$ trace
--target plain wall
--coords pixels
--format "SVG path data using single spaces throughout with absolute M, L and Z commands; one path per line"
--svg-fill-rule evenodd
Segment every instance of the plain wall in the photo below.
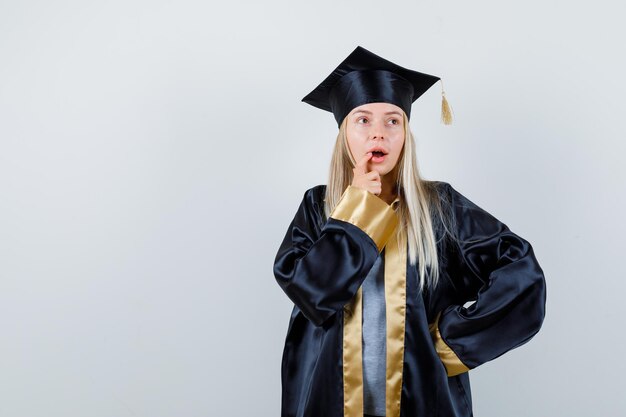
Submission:
M 412 106 L 411 126 L 417 140 L 419 162 L 425 178 L 446 181 L 531 242 L 548 281 L 547 315 L 542 330 L 528 343 L 470 372 L 475 415 L 483 417 L 518 416 L 619 416 L 625 408 L 621 377 L 624 371 L 623 294 L 624 179 L 624 108 L 626 61 L 622 52 L 624 7 L 618 2 L 544 1 L 360 1 L 263 1 L 233 2 L 116 0 L 111 2 L 2 0 L 0 12 L 0 417 L 64 417 L 279 416 L 280 407 L 280 360 L 292 305 L 271 274 L 274 256 L 306 188 L 325 182 L 337 128 L 333 115 L 299 101 L 358 45 L 406 67 L 441 77 L 456 120 L 448 127 L 439 122 L 441 83 L 437 83 Z

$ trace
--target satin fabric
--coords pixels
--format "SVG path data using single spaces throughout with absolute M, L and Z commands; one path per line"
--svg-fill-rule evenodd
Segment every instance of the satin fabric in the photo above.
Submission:
M 398 216 L 395 210 L 400 199 L 396 198 L 391 205 L 366 190 L 349 185 L 344 191 L 329 217 L 333 219 L 353 224 L 368 234 L 382 255 L 382 250 L 386 247 L 384 258 L 385 267 L 384 274 L 386 325 L 386 351 L 385 372 L 386 382 L 383 387 L 385 398 L 385 415 L 399 416 L 403 359 L 404 312 L 405 306 L 404 291 L 406 278 L 405 271 L 404 251 L 394 244 L 392 237 L 398 238 Z M 343 341 L 343 353 L 342 358 L 344 385 L 343 399 L 345 417 L 361 417 L 364 411 L 364 400 L 362 324 L 363 316 L 362 285 L 352 301 L 344 306 Z
M 382 70 L 372 70 L 352 71 L 341 77 L 329 92 L 329 102 L 336 120 L 339 126 L 344 118 L 354 108 L 367 103 L 376 102 L 384 102 L 394 104 L 401 108 L 406 114 L 409 120 L 414 94 L 413 85 L 403 77 L 393 72 Z
M 392 103 L 403 109 L 409 120 L 411 113 L 411 104 L 416 100 L 441 78 L 402 67 L 358 45 L 317 87 L 304 97 L 302 101 L 320 109 L 332 112 L 339 127 L 346 116 L 354 108 L 367 103 L 378 102 Z
M 400 416 L 467 417 L 473 415 L 469 373 L 448 370 L 438 352 L 433 334 L 433 324 L 439 332 L 440 342 L 449 347 L 456 360 L 470 370 L 527 342 L 540 330 L 545 314 L 546 288 L 544 275 L 529 242 L 514 233 L 504 224 L 461 194 L 448 183 L 435 182 L 442 199 L 457 221 L 455 230 L 460 242 L 447 238 L 438 240 L 441 280 L 436 290 L 419 292 L 417 265 L 410 265 L 406 255 L 405 318 L 402 375 L 396 376 L 401 383 Z M 322 212 L 325 184 L 307 190 L 278 250 L 274 263 L 274 274 L 277 282 L 294 304 L 287 330 L 281 365 L 282 398 L 281 417 L 344 417 L 343 342 L 344 306 L 353 300 L 376 259 L 379 248 L 366 232 L 352 223 L 332 218 L 324 219 Z M 475 299 L 473 306 L 464 309 L 463 304 Z

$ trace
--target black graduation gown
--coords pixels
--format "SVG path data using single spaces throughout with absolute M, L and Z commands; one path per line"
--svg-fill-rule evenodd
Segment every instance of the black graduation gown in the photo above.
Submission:
M 545 316 L 546 288 L 545 279 L 530 243 L 513 232 L 504 224 L 461 194 L 446 182 L 437 181 L 437 192 L 445 193 L 457 220 L 458 244 L 446 238 L 439 241 L 440 283 L 434 290 L 419 292 L 417 265 L 409 265 L 407 247 L 400 248 L 395 237 L 399 221 L 394 204 L 390 205 L 372 193 L 353 186 L 346 188 L 338 204 L 325 222 L 322 216 L 325 185 L 318 185 L 307 190 L 278 250 L 273 268 L 276 281 L 294 304 L 287 331 L 281 365 L 282 398 L 281 417 L 363 417 L 362 350 L 362 303 L 361 284 L 384 247 L 385 261 L 385 288 L 387 335 L 387 356 L 386 417 L 463 417 L 472 415 L 472 404 L 468 371 L 525 343 L 539 331 Z M 471 306 L 464 307 L 467 301 L 475 301 Z

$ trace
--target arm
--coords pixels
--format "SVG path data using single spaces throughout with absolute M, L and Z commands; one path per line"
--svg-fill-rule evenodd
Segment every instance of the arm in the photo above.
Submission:
M 466 308 L 461 305 L 451 305 L 440 311 L 434 323 L 430 327 L 436 349 L 446 368 L 449 377 L 469 370 L 495 358 L 527 342 L 539 331 L 545 316 L 546 286 L 543 272 L 537 261 L 530 243 L 514 233 L 504 224 L 469 200 L 447 184 L 452 211 L 456 217 L 458 238 L 456 248 L 462 267 L 452 279 L 460 283 L 469 282 L 471 288 L 479 288 L 472 298 L 476 300 L 474 304 Z
M 397 215 L 390 205 L 370 192 L 350 185 L 346 189 L 324 225 L 318 233 L 316 226 L 322 214 L 315 207 L 315 198 L 313 189 L 307 190 L 293 220 L 289 226 L 283 241 L 275 258 L 273 270 L 278 284 L 293 302 L 314 325 L 319 326 L 340 309 L 355 295 L 398 223 Z

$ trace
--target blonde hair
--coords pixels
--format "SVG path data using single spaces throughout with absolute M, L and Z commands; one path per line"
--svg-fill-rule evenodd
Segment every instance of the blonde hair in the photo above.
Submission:
M 436 182 L 423 179 L 418 169 L 415 149 L 416 145 L 405 113 L 403 113 L 405 140 L 398 162 L 397 176 L 396 181 L 400 201 L 397 210 L 399 221 L 398 233 L 396 235 L 400 247 L 405 247 L 408 238 L 408 255 L 411 265 L 419 264 L 419 286 L 421 291 L 426 286 L 434 288 L 439 280 L 439 260 L 437 248 L 436 232 L 442 226 L 444 231 L 450 233 L 449 224 L 451 220 L 444 210 L 436 188 Z M 356 163 L 349 149 L 346 130 L 346 117 L 340 126 L 331 160 L 325 196 L 324 209 L 326 219 L 337 204 L 346 188 L 351 184 L 353 175 L 352 170 Z

